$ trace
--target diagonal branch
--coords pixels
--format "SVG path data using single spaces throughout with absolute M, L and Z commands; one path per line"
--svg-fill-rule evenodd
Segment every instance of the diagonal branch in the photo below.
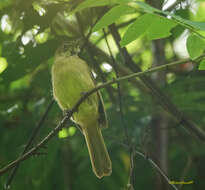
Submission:
M 201 130 L 200 129 L 196 127 L 195 123 L 192 122 L 189 118 L 184 115 L 184 113 L 179 110 L 171 101 L 166 95 L 166 94 L 162 92 L 160 88 L 151 80 L 151 78 L 145 75 L 138 76 L 148 89 L 150 89 L 150 92 L 153 97 L 157 100 L 160 105 L 172 115 L 173 115 L 176 120 L 180 122 L 180 124 L 193 133 L 197 136 L 203 141 L 205 142 L 205 139 L 203 134 Z M 130 69 L 134 71 L 138 71 L 140 73 L 142 72 L 140 67 L 137 65 L 135 63 L 132 59 L 128 52 L 126 48 L 121 48 L 120 43 L 121 38 L 120 35 L 117 30 L 115 24 L 113 24 L 109 26 L 109 27 L 120 52 L 124 59 L 125 63 Z M 193 60 L 188 60 L 191 61 Z
M 148 157 L 148 158 L 142 153 L 138 151 L 134 151 L 134 153 L 139 155 L 148 161 L 161 175 L 168 183 L 169 185 L 173 187 L 173 189 L 178 190 L 178 188 L 172 183 L 171 182 L 168 177 L 161 169 L 152 159 Z
M 35 137 L 36 137 L 40 130 L 50 110 L 54 102 L 54 100 L 52 100 L 49 104 L 45 112 L 39 122 L 37 126 L 34 130 L 31 136 L 22 153 L 21 152 L 21 156 L 25 154 L 31 146 Z M 18 164 L 16 164 L 13 170 L 10 174 L 6 184 L 5 187 L 8 188 L 9 188 L 10 185 L 19 167 L 20 162 L 19 164 L 18 162 Z
M 147 155 L 139 151 L 133 147 L 132 148 L 132 162 L 134 162 L 134 160 L 138 154 L 140 156 L 149 162 L 152 167 L 161 175 L 170 186 L 172 186 L 173 189 L 178 190 L 179 190 L 176 186 L 175 184 L 171 183 L 171 181 L 167 175 L 165 173 L 158 165 L 158 164 L 153 161 L 152 158 L 148 157 L 147 156 Z M 128 145 L 118 141 L 116 142 L 115 140 L 114 142 L 128 149 L 131 148 Z M 132 185 L 131 183 L 130 185 Z
M 64 116 L 60 123 L 41 141 L 35 146 L 26 153 L 18 158 L 14 161 L 10 163 L 6 166 L 1 169 L 0 170 L 0 176 L 2 175 L 10 169 L 14 167 L 20 162 L 27 159 L 33 155 L 33 153 L 34 153 L 47 143 L 52 138 L 62 129 L 64 125 L 72 115 L 72 114 L 78 110 L 78 108 L 83 101 L 89 96 L 102 88 L 104 88 L 115 83 L 119 82 L 133 78 L 144 76 L 149 73 L 155 72 L 164 69 L 166 69 L 172 66 L 185 63 L 190 60 L 189 59 L 185 59 L 185 60 L 173 62 L 168 64 L 155 67 L 146 71 L 135 73 L 118 78 L 114 79 L 103 84 L 99 85 L 87 92 L 83 94 L 83 95 L 70 111 L 68 112 L 66 116 Z M 190 129 L 189 124 L 184 126 L 188 129 L 200 139 L 204 142 L 205 142 L 205 133 L 201 129 L 194 126 L 193 125 Z M 197 59 L 199 60 L 205 57 L 205 54 L 204 54 Z M 183 122 L 183 118 L 182 117 L 180 121 L 180 118 L 179 121 Z

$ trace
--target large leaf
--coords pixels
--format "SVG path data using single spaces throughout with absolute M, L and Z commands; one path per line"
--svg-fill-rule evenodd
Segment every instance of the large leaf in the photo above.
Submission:
M 163 38 L 167 37 L 171 35 L 170 30 L 176 26 L 177 24 L 173 22 L 173 21 L 163 17 L 155 15 L 153 15 L 152 19 L 152 23 L 148 29 L 147 34 L 148 39 L 152 40 L 156 39 Z
M 142 16 L 137 18 L 137 19 L 128 29 L 124 35 L 122 39 L 120 44 L 123 46 L 127 45 L 128 44 L 138 38 L 140 35 L 145 34 L 147 35 L 148 39 L 152 40 L 155 39 L 163 38 L 168 36 L 171 34 L 170 31 L 172 28 L 176 26 L 176 23 L 175 23 L 170 20 L 160 16 L 152 14 L 145 14 Z
M 205 22 L 197 22 L 188 20 L 183 18 L 179 16 L 174 14 L 167 11 L 162 11 L 158 9 L 154 8 L 151 6 L 143 2 L 136 2 L 137 5 L 147 13 L 155 13 L 160 14 L 171 17 L 172 20 L 185 27 L 194 29 L 195 30 L 201 30 L 205 31 Z
M 186 43 L 187 49 L 189 54 L 192 60 L 193 59 L 194 59 L 200 56 L 205 48 L 205 44 L 203 40 L 201 38 L 194 34 L 193 34 L 189 36 Z
M 113 23 L 122 16 L 127 14 L 132 13 L 134 12 L 134 8 L 131 7 L 124 4 L 125 5 L 119 5 L 114 7 L 105 14 L 96 24 L 93 29 L 93 31 L 96 31 L 101 29 Z
M 151 21 L 152 17 L 151 14 L 145 14 L 137 18 L 137 20 L 131 25 L 130 25 L 128 29 L 125 33 L 120 43 L 122 47 L 123 46 L 124 46 L 128 44 L 136 39 L 146 31 L 149 27 L 152 21 L 152 19 Z
M 87 0 L 85 1 L 84 1 L 75 8 L 71 13 L 72 14 L 73 14 L 86 8 L 95 7 L 104 6 L 123 3 L 127 3 L 132 0 Z
M 160 14 L 161 11 L 153 7 L 146 3 L 139 1 L 137 1 L 136 4 L 140 6 L 139 7 L 143 9 L 144 11 L 148 13 L 152 13 L 159 12 Z

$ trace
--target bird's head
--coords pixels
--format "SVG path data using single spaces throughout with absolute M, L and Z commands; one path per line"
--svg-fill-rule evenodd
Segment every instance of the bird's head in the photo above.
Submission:
M 82 45 L 81 39 L 78 39 L 74 41 L 65 42 L 59 46 L 59 47 L 56 51 L 56 55 L 59 56 L 64 56 L 68 57 L 73 55 L 77 55 L 80 51 L 80 48 Z

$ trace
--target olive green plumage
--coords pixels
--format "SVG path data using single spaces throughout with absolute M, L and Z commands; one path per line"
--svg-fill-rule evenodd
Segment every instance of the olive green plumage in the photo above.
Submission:
M 67 110 L 71 109 L 84 93 L 91 89 L 95 87 L 92 75 L 88 66 L 85 61 L 81 59 L 76 55 L 70 55 L 69 52 L 64 52 L 64 49 L 60 48 L 57 52 L 55 56 L 55 62 L 52 68 L 52 76 L 53 94 L 55 99 L 62 110 Z M 79 107 L 78 111 L 73 114 L 73 119 L 76 123 L 80 125 L 83 133 L 85 137 L 92 165 L 93 170 L 97 177 L 99 178 L 110 175 L 112 171 L 112 165 L 102 136 L 101 129 L 107 127 L 107 122 L 102 99 L 100 94 L 101 93 L 97 92 L 88 97 Z

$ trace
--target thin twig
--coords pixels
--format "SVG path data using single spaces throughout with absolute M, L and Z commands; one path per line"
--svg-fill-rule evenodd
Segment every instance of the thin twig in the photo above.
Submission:
M 161 70 L 174 65 L 186 63 L 187 61 L 191 61 L 189 59 L 185 59 L 185 60 L 173 62 L 169 64 L 158 66 L 153 68 L 146 71 L 135 73 L 118 78 L 114 79 L 103 84 L 97 86 L 86 93 L 84 93 L 81 97 L 66 116 L 64 116 L 60 123 L 41 141 L 34 147 L 31 149 L 26 153 L 4 167 L 0 170 L 0 176 L 2 175 L 10 169 L 14 167 L 20 162 L 27 159 L 28 158 L 35 152 L 47 143 L 50 139 L 56 135 L 58 131 L 62 129 L 62 128 L 66 122 L 72 115 L 75 111 L 76 112 L 81 103 L 89 96 L 102 88 L 104 88 L 115 83 L 120 82 L 126 80 L 144 75 Z M 196 130 L 192 130 L 193 133 L 204 142 L 205 140 L 205 136 L 204 131 L 198 128 L 194 129 Z M 201 60 L 204 56 L 205 58 L 205 54 L 204 54 L 197 59 L 197 60 Z
M 161 106 L 166 110 L 173 115 L 176 120 L 181 121 L 181 122 L 185 129 L 187 129 L 193 133 L 197 136 L 203 141 L 205 141 L 205 139 L 203 133 L 200 128 L 197 128 L 195 124 L 187 117 L 186 117 L 184 113 L 177 108 L 175 104 L 173 104 L 169 97 L 163 92 L 161 90 L 151 79 L 151 78 L 145 75 L 141 75 L 143 76 L 139 76 L 139 77 L 144 84 L 150 91 L 150 93 Z M 129 68 L 134 71 L 142 72 L 140 67 L 137 65 L 135 63 L 132 59 L 132 58 L 129 54 L 126 48 L 121 48 L 120 43 L 121 37 L 114 24 L 113 24 L 109 27 L 111 31 L 111 32 L 120 52 L 124 59 L 124 61 Z M 190 60 L 188 61 L 194 61 L 192 60 L 188 59 Z
M 133 156 L 133 152 L 131 143 L 127 128 L 126 127 L 124 117 L 122 101 L 122 97 L 120 84 L 118 81 L 117 86 L 119 101 L 119 111 L 122 124 L 125 136 L 125 140 L 127 144 L 130 148 L 129 150 L 130 164 L 130 170 L 129 183 L 132 187 L 133 190 L 134 188 L 134 167 Z M 114 57 L 111 50 L 106 34 L 105 29 L 103 29 L 104 38 L 109 52 L 112 60 L 112 65 L 116 74 L 116 77 L 119 78 L 119 74 Z
M 123 128 L 125 133 L 125 138 L 127 142 L 128 146 L 130 143 L 128 132 L 125 124 L 123 113 L 122 104 L 122 96 L 121 91 L 120 84 L 121 83 L 117 82 L 118 95 L 119 99 L 119 110 L 122 123 Z M 117 69 L 115 60 L 113 55 L 108 41 L 107 38 L 104 28 L 103 30 L 104 36 L 108 50 L 110 54 L 110 56 L 112 60 L 112 65 L 116 74 L 116 77 L 119 78 L 119 76 L 118 69 Z
M 81 53 L 83 51 L 87 44 L 92 33 L 92 30 L 96 23 L 99 21 L 100 17 L 99 16 L 96 20 L 91 26 L 87 35 L 85 37 L 84 32 L 82 27 L 82 23 L 80 17 L 78 13 L 76 13 L 76 17 L 79 24 L 80 31 L 82 36 L 84 40 L 84 42 L 81 47 Z
M 34 147 L 31 149 L 26 153 L 21 156 L 14 161 L 10 163 L 6 166 L 0 170 L 0 176 L 2 175 L 10 169 L 14 167 L 21 162 L 27 159 L 32 156 L 35 152 L 46 144 L 51 138 L 55 136 L 58 131 L 62 129 L 63 126 L 69 118 L 68 116 L 65 116 L 62 120 L 57 126 L 57 127 L 52 130 L 43 140 Z
M 135 154 L 138 154 L 139 155 L 148 161 L 161 175 L 168 183 L 169 185 L 173 187 L 173 189 L 178 190 L 178 188 L 172 183 L 170 183 L 170 181 L 168 177 L 161 169 L 153 160 L 142 153 L 138 151 L 135 150 Z
M 91 25 L 89 33 L 88 33 L 86 37 L 83 32 L 82 23 L 79 15 L 77 13 L 76 16 L 80 27 L 80 31 L 84 41 L 84 43 L 81 48 L 81 52 L 83 52 L 83 50 L 85 47 L 88 47 L 89 37 L 91 36 L 92 32 L 92 30 L 93 28 L 100 18 L 100 17 L 97 18 L 95 22 Z M 95 64 L 97 71 L 98 71 L 101 78 L 103 82 L 106 82 L 106 80 L 98 64 L 96 62 L 96 60 L 92 54 L 90 50 L 90 48 L 87 48 L 88 52 L 88 53 L 90 57 L 94 64 L 95 62 L 96 64 Z M 111 100 L 114 100 L 114 95 L 113 95 L 111 86 L 109 86 L 106 88 L 109 96 Z
M 133 148 L 133 153 L 132 157 L 133 161 L 135 157 L 137 155 L 135 154 L 139 155 L 149 162 L 162 176 L 168 183 L 171 186 L 176 190 L 178 190 L 178 189 L 173 183 L 172 184 L 170 179 L 169 181 L 169 178 L 161 169 L 150 157 L 147 157 L 147 155 L 143 153 L 138 151 Z M 130 148 L 129 146 L 122 142 L 116 141 L 113 142 L 118 144 L 119 144 L 119 145 L 124 147 L 128 149 Z
M 137 19 L 135 18 L 134 18 L 130 19 L 130 20 L 117 25 L 116 24 L 117 29 L 120 29 L 127 26 L 128 25 L 132 23 Z M 103 35 L 99 37 L 100 38 L 96 40 L 95 44 L 97 44 L 102 40 L 104 39 L 104 33 Z M 108 36 L 110 33 L 110 31 L 107 31 L 105 34 L 105 36 Z
M 48 114 L 51 109 L 53 104 L 54 104 L 54 100 L 52 100 L 49 104 L 45 112 L 37 125 L 32 134 L 30 138 L 23 151 L 20 155 L 21 156 L 25 154 L 28 149 L 29 149 L 32 144 L 34 139 L 37 135 L 39 131 L 43 125 L 44 122 L 47 117 Z M 7 183 L 5 185 L 5 189 L 8 189 L 10 186 L 19 167 L 20 163 L 18 163 L 14 168 L 10 174 L 8 178 Z

